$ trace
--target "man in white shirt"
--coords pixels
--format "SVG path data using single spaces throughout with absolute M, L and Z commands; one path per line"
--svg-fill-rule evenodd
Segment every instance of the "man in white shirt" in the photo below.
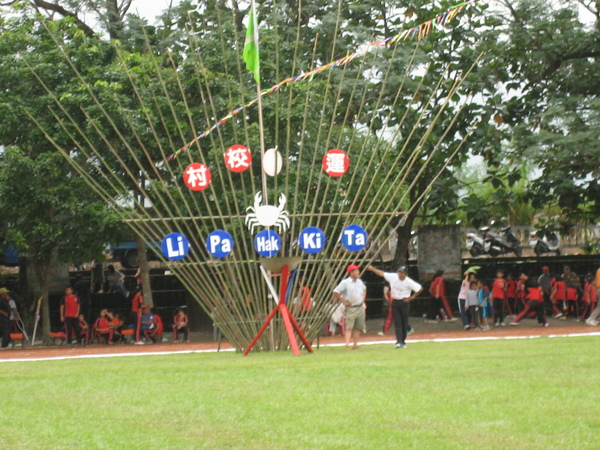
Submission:
M 333 296 L 346 307 L 344 315 L 345 325 L 345 336 L 346 350 L 349 350 L 350 340 L 353 336 L 353 349 L 359 349 L 358 342 L 360 336 L 360 332 L 365 326 L 365 314 L 366 304 L 365 302 L 367 290 L 365 285 L 359 277 L 360 273 L 360 267 L 356 265 L 348 265 L 347 270 L 349 277 L 343 280 L 333 291 Z
M 406 266 L 401 266 L 396 273 L 390 273 L 384 272 L 369 265 L 366 269 L 385 279 L 390 285 L 391 295 L 393 300 L 392 304 L 394 324 L 397 341 L 395 348 L 406 348 L 405 342 L 408 330 L 409 304 L 412 301 L 421 293 L 423 289 L 421 285 L 407 276 L 407 270 Z

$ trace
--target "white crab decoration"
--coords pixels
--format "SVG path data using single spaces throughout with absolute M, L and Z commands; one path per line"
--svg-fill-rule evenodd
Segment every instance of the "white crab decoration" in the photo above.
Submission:
M 261 205 L 262 199 L 262 193 L 258 192 L 255 197 L 254 205 L 247 208 L 248 213 L 246 217 L 245 222 L 252 233 L 255 227 L 259 226 L 268 227 L 275 226 L 280 232 L 286 230 L 291 225 L 288 216 L 288 212 L 284 210 L 286 202 L 286 196 L 282 193 L 279 198 L 279 206 L 267 205 Z

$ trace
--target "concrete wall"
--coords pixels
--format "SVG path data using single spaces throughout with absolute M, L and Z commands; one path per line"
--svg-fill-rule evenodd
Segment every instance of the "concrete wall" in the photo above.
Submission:
M 422 283 L 431 281 L 433 274 L 438 270 L 444 270 L 446 280 L 457 280 L 461 279 L 461 230 L 459 226 L 451 225 L 444 226 L 420 226 L 417 233 L 418 241 L 417 255 L 419 279 Z

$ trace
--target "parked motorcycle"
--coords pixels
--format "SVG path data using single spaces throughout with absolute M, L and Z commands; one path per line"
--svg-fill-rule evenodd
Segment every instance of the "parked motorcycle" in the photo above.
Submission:
M 554 253 L 559 257 L 561 253 L 559 248 L 561 241 L 559 235 L 552 231 L 545 231 L 540 239 L 535 229 L 530 234 L 530 239 L 529 243 L 538 257 L 545 253 Z
M 484 227 L 480 228 L 484 237 L 484 248 L 487 253 L 494 257 L 503 254 L 514 252 L 515 256 L 520 257 L 522 256 L 522 251 L 519 239 L 512 233 L 510 225 L 501 229 L 499 234 L 493 233 L 491 232 L 489 227 Z
M 484 245 L 484 241 L 483 237 L 475 233 L 467 233 L 466 238 L 466 249 L 470 252 L 471 256 L 476 257 L 480 256 L 486 253 Z

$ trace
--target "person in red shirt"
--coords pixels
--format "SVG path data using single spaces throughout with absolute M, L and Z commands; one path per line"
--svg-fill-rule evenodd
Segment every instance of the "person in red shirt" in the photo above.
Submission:
M 565 311 L 566 307 L 566 286 L 565 282 L 561 278 L 561 276 L 557 274 L 554 278 L 552 285 L 551 301 L 554 303 L 555 313 L 554 318 L 559 318 L 566 319 L 561 311 Z
M 566 315 L 567 317 L 578 318 L 579 294 L 577 289 L 573 287 L 567 287 L 566 292 L 567 307 L 565 316 Z
M 112 341 L 117 343 L 123 340 L 124 341 L 121 331 L 123 326 L 123 322 L 120 318 L 119 314 L 112 311 L 107 311 L 107 316 L 109 328 L 111 329 L 112 333 Z
M 96 321 L 94 325 L 94 334 L 98 337 L 106 340 L 107 344 L 113 344 L 113 331 L 110 327 L 106 308 L 100 311 L 100 317 Z
M 82 338 L 87 346 L 89 343 L 90 333 L 89 326 L 83 314 L 79 314 L 79 321 L 80 333 Z
M 62 299 L 60 305 L 60 319 L 64 324 L 68 343 L 70 340 L 72 345 L 79 343 L 83 344 L 80 333 L 79 322 L 80 306 L 78 298 L 74 293 L 72 287 L 67 287 L 65 290 L 65 295 Z M 75 340 L 71 341 L 73 332 L 75 335 Z
M 141 310 L 144 303 L 144 301 L 141 289 L 138 289 L 132 299 L 131 315 L 130 316 L 135 331 L 134 336 L 135 344 L 139 344 L 142 342 L 140 339 Z
M 520 277 L 527 279 L 526 285 L 527 289 L 527 303 L 525 308 L 519 315 L 515 317 L 514 321 L 510 323 L 511 326 L 515 326 L 519 324 L 520 320 L 532 311 L 536 313 L 539 326 L 548 327 L 548 324 L 545 317 L 545 313 L 543 291 L 536 279 L 528 279 L 527 275 L 524 274 Z
M 583 299 L 585 307 L 580 318 L 581 321 L 585 320 L 589 317 L 591 313 L 595 308 L 597 304 L 597 295 L 594 276 L 590 272 L 586 277 L 584 286 L 584 290 Z
M 438 314 L 439 314 L 443 321 L 454 321 L 459 320 L 454 317 L 448 302 L 446 295 L 446 286 L 444 278 L 444 270 L 438 270 L 433 276 L 429 291 L 431 296 L 429 311 L 428 311 L 425 322 L 428 323 L 436 323 Z
M 513 278 L 512 274 L 507 274 L 506 287 L 507 287 L 506 292 L 507 304 L 509 312 L 516 315 L 518 311 L 518 300 L 516 294 L 517 283 Z
M 492 292 L 493 306 L 495 318 L 495 326 L 504 326 L 504 310 L 503 312 L 506 296 L 506 289 L 507 291 L 506 281 L 504 278 L 504 271 L 500 269 L 497 272 L 497 277 L 493 284 L 492 288 Z
M 173 319 L 173 340 L 174 342 L 178 341 L 178 333 L 182 333 L 184 337 L 185 342 L 189 342 L 188 317 L 181 308 L 178 308 L 176 313 Z

